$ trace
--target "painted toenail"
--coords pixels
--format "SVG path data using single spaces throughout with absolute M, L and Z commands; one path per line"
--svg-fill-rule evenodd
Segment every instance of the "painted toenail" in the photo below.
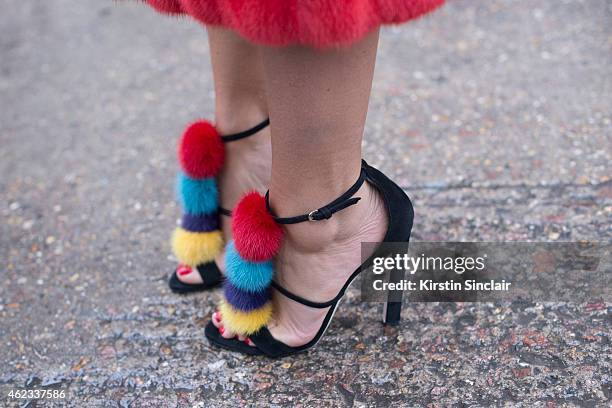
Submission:
M 224 327 L 222 326 L 220 327 L 218 328 L 220 329 L 218 329 L 221 335 L 223 335 L 225 331 Z
M 216 312 L 214 312 L 212 316 L 213 320 L 217 321 L 218 323 L 221 319 L 220 320 L 220 315 L 218 311 Z
M 192 270 L 189 266 L 185 265 L 180 265 L 177 270 L 177 274 L 180 276 L 184 276 L 189 274 L 193 271 Z
M 244 341 L 247 345 L 251 346 L 255 346 L 255 345 L 251 339 L 250 338 L 246 338 Z

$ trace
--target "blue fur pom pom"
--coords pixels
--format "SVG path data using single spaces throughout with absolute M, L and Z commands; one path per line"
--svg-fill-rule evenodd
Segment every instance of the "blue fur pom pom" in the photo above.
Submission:
M 191 215 L 211 214 L 217 212 L 218 208 L 218 190 L 215 178 L 193 179 L 179 172 L 177 184 L 177 193 L 182 206 L 185 212 Z
M 273 265 L 271 261 L 259 262 L 249 262 L 241 258 L 235 247 L 233 240 L 227 244 L 225 258 L 227 279 L 237 288 L 244 291 L 253 292 L 260 292 L 265 290 L 271 283 L 273 276 Z

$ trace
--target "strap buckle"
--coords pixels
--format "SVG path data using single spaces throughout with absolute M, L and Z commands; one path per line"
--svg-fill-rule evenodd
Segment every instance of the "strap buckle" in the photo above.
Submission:
M 315 216 L 318 212 L 318 208 L 317 210 L 314 210 L 309 213 L 308 214 L 308 221 L 317 221 L 317 218 L 316 220 Z

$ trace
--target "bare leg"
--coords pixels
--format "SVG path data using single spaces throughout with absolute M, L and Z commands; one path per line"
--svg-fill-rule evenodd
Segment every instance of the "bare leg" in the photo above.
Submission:
M 239 132 L 250 128 L 264 120 L 268 115 L 262 62 L 260 48 L 244 40 L 231 30 L 209 27 L 208 31 L 215 90 L 215 123 L 221 134 L 229 134 Z M 271 154 L 270 143 L 270 130 L 267 128 L 250 137 L 226 144 L 226 160 L 219 178 L 220 200 L 222 207 L 231 209 L 244 193 L 251 190 L 265 191 L 269 182 Z M 231 218 L 222 215 L 222 227 L 226 241 L 231 239 Z M 178 276 L 180 280 L 187 283 L 200 283 L 201 279 L 198 273 L 192 272 L 186 275 Z M 223 253 L 216 260 L 218 266 L 224 271 Z
M 215 114 L 216 124 L 221 133 L 233 133 L 247 129 L 265 119 L 268 115 L 263 67 L 260 48 L 248 42 L 230 30 L 217 27 L 207 27 L 214 81 L 215 93 Z
M 372 80 L 379 32 L 373 32 L 360 42 L 348 49 L 322 52 L 302 47 L 293 47 L 280 49 L 266 48 L 262 50 L 272 134 L 272 176 L 270 184 L 270 203 L 279 216 L 290 216 L 306 213 L 330 202 L 344 192 L 357 180 L 360 170 L 361 144 Z M 276 281 L 291 291 L 313 301 L 326 301 L 334 297 L 349 276 L 360 263 L 360 242 L 381 241 L 387 226 L 384 206 L 378 194 L 366 183 L 356 195 L 363 198 L 359 203 L 336 214 L 329 220 L 288 225 L 285 229 L 285 241 L 276 261 Z M 294 302 L 274 291 L 275 317 L 269 328 L 274 337 L 292 346 L 304 344 L 314 337 L 326 313 L 326 309 L 312 309 Z M 233 333 L 224 330 L 223 337 L 232 337 Z

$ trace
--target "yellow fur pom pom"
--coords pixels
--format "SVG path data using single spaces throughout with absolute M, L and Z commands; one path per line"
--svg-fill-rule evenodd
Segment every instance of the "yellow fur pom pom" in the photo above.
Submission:
M 248 336 L 256 332 L 267 324 L 272 316 L 272 304 L 270 301 L 260 308 L 247 312 L 243 312 L 233 307 L 223 300 L 218 307 L 222 317 L 223 325 L 230 330 L 235 333 Z
M 172 247 L 174 254 L 178 259 L 181 264 L 185 264 L 190 266 L 194 266 L 211 261 L 223 250 L 223 237 L 221 231 L 217 230 L 209 232 L 190 232 L 179 227 L 175 229 L 172 238 Z

